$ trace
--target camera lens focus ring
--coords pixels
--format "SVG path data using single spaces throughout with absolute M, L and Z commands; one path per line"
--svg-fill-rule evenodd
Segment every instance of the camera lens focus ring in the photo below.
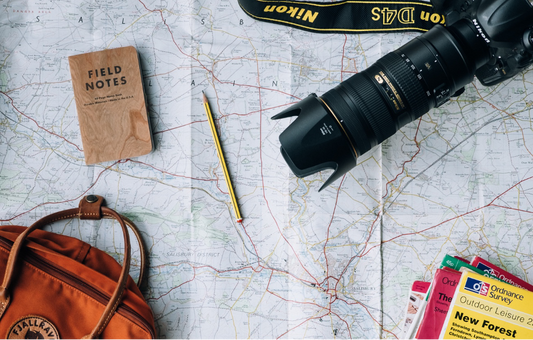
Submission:
M 356 102 L 356 104 L 361 110 L 364 116 L 371 126 L 377 140 L 377 144 L 381 143 L 387 138 L 396 132 L 396 125 L 391 114 L 389 109 L 385 104 L 379 92 L 372 82 L 366 77 L 352 77 L 354 81 L 347 84 L 346 89 L 349 93 L 351 98 Z M 366 76 L 370 76 L 365 71 L 361 72 Z
M 428 97 L 422 85 L 412 70 L 403 58 L 394 52 L 391 52 L 378 61 L 387 70 L 385 73 L 395 82 L 399 89 L 399 93 L 403 96 L 408 107 L 406 112 L 410 113 L 410 117 L 406 117 L 410 122 L 418 118 L 430 110 L 430 106 Z M 400 124 L 399 128 L 405 124 Z
M 339 84 L 336 88 L 325 93 L 322 97 L 329 106 L 333 113 L 342 124 L 345 125 L 348 136 L 355 146 L 358 154 L 362 154 L 370 149 L 380 143 L 396 131 L 394 123 L 388 109 L 374 84 L 365 75 L 366 70 Z

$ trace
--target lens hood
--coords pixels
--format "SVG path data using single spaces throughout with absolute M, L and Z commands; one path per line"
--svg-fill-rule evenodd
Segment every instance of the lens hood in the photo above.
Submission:
M 319 190 L 321 190 L 340 177 L 356 165 L 356 154 L 341 126 L 327 107 L 315 94 L 311 94 L 307 98 L 271 118 L 278 119 L 298 116 L 279 137 L 281 145 L 281 153 L 294 174 L 301 178 L 323 170 L 330 169 L 335 170 Z

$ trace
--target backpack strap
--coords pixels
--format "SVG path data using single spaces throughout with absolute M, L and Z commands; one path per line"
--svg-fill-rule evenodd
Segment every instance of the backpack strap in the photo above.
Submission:
M 118 306 L 126 289 L 131 259 L 131 249 L 127 224 L 131 227 L 137 237 L 140 237 L 137 229 L 133 223 L 113 210 L 104 206 L 104 200 L 102 196 L 90 195 L 81 200 L 78 208 L 70 209 L 57 212 L 46 216 L 37 221 L 18 236 L 11 248 L 7 263 L 3 282 L 0 286 L 0 319 L 8 307 L 10 302 L 10 295 L 9 291 L 14 279 L 16 271 L 16 267 L 20 257 L 20 254 L 27 236 L 33 231 L 41 228 L 53 222 L 65 219 L 74 218 L 98 220 L 104 218 L 112 218 L 118 221 L 122 229 L 124 238 L 124 258 L 121 272 L 115 289 L 101 317 L 92 331 L 86 338 L 97 338 L 104 330 Z M 141 253 L 145 253 L 141 242 L 140 247 Z M 141 275 L 143 275 L 143 267 L 141 269 Z M 145 264 L 141 263 L 141 268 Z

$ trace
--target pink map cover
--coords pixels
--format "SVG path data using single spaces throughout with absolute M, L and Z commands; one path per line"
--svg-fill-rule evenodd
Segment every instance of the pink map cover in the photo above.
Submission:
M 416 336 L 417 339 L 436 339 L 438 338 L 447 315 L 448 310 L 456 289 L 461 277 L 461 272 L 445 267 L 436 271 L 427 304 L 425 312 Z

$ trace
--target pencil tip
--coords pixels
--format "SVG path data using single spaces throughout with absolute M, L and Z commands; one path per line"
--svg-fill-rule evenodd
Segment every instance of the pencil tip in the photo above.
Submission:
M 204 91 L 202 91 L 203 97 L 203 102 L 206 103 L 207 103 L 207 98 Z

